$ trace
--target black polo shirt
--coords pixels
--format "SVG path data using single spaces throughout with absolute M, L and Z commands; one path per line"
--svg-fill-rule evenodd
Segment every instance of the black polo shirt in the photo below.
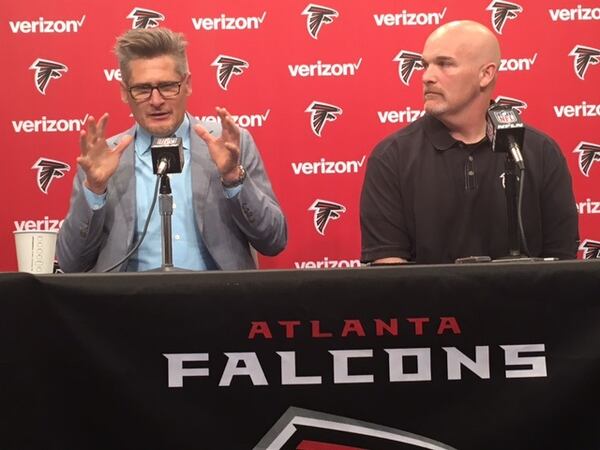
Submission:
M 484 255 L 496 258 L 507 256 L 509 251 L 506 202 L 504 188 L 505 154 L 492 152 L 489 141 L 485 139 L 478 143 L 468 145 L 453 139 L 445 125 L 432 116 L 426 115 L 404 128 L 391 135 L 376 146 L 369 159 L 361 195 L 360 212 L 363 263 L 394 256 L 421 263 L 451 263 L 460 257 Z M 572 190 L 572 182 L 564 156 L 554 141 L 544 134 L 527 126 L 522 151 L 526 167 L 522 213 L 528 246 L 532 256 L 575 258 L 578 244 L 578 215 Z

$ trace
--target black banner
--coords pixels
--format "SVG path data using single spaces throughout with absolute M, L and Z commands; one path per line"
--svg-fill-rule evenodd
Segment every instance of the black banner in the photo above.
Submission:
M 0 364 L 2 405 L 0 443 L 1 449 L 284 449 L 310 450 L 405 449 L 511 450 L 600 448 L 597 406 L 600 399 L 600 261 L 377 268 L 342 270 L 40 276 L 0 274 Z

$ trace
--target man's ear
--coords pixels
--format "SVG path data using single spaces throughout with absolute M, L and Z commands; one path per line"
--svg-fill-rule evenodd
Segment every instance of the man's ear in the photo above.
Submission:
M 496 77 L 497 71 L 497 64 L 492 62 L 491 62 L 484 65 L 480 70 L 480 88 L 487 88 L 491 84 L 492 84 Z
M 188 74 L 185 81 L 186 89 L 186 95 L 189 96 L 191 95 L 192 91 L 192 83 L 191 79 L 192 75 L 193 74 L 189 73 Z
M 129 97 L 129 93 L 127 88 L 124 83 L 124 82 L 121 81 L 120 84 L 120 93 L 121 99 L 124 103 L 128 103 Z

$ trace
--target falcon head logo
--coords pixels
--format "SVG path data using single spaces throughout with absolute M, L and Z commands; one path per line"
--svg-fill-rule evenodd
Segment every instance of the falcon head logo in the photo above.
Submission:
M 325 230 L 330 220 L 338 219 L 342 213 L 346 212 L 346 208 L 342 205 L 337 203 L 325 200 L 318 199 L 307 209 L 310 211 L 314 211 L 313 221 L 315 228 L 319 234 L 323 235 L 325 234 Z
M 499 177 L 501 180 L 501 184 L 503 189 L 506 189 L 506 182 L 505 184 L 506 178 L 506 174 L 504 171 L 503 173 L 499 175 Z M 520 180 L 520 179 L 519 175 L 515 175 L 516 182 L 519 182 Z
M 583 259 L 600 259 L 600 242 L 592 240 L 586 239 L 580 244 L 579 249 L 583 251 Z
M 46 90 L 51 79 L 56 78 L 61 78 L 64 72 L 68 72 L 68 67 L 61 63 L 49 60 L 38 58 L 33 63 L 28 69 L 35 70 L 35 75 L 34 79 L 37 90 L 43 95 L 45 95 Z
M 521 6 L 517 4 L 504 1 L 495 0 L 490 3 L 486 9 L 486 10 L 491 11 L 491 20 L 493 28 L 498 34 L 502 34 L 502 30 L 508 19 L 514 19 L 524 10 Z
M 600 145 L 595 144 L 587 142 L 580 142 L 573 152 L 579 153 L 579 166 L 580 170 L 584 176 L 589 177 L 589 174 L 592 164 L 600 161 Z
M 70 167 L 68 164 L 55 160 L 44 158 L 40 158 L 32 167 L 32 169 L 37 169 L 37 183 L 39 188 L 44 194 L 48 194 L 48 189 L 51 183 L 54 179 L 63 177 L 66 172 L 70 171 Z
M 585 75 L 590 65 L 597 65 L 600 61 L 600 50 L 594 48 L 577 45 L 572 50 L 568 55 L 574 57 L 574 69 L 576 74 L 579 79 L 584 80 Z
M 129 14 L 126 18 L 132 20 L 132 29 L 141 29 L 154 28 L 159 26 L 159 22 L 163 21 L 166 17 L 164 15 L 156 11 L 135 7 Z
M 403 450 L 455 450 L 454 448 L 433 439 L 398 429 L 352 418 L 294 407 L 289 407 L 252 450 L 283 449 L 312 450 L 349 450 L 372 449 Z
M 239 75 L 243 73 L 243 71 L 249 67 L 249 63 L 241 59 L 225 55 L 219 55 L 210 66 L 217 66 L 217 71 L 216 75 L 218 84 L 223 90 L 227 90 L 229 82 L 234 75 Z
M 310 124 L 311 122 L 311 128 L 314 134 L 320 137 L 324 126 L 327 121 L 335 121 L 339 115 L 343 113 L 343 110 L 337 106 L 321 102 L 313 101 L 304 112 L 311 112 Z
M 502 96 L 498 96 L 495 100 L 495 105 L 503 106 L 507 106 L 511 107 L 515 109 L 520 113 L 522 113 L 522 110 L 527 108 L 527 103 L 519 99 L 508 97 Z
M 422 70 L 424 67 L 421 54 L 404 50 L 401 50 L 392 60 L 399 63 L 398 69 L 398 73 L 401 80 L 404 84 L 408 86 L 411 78 L 415 70 Z
M 331 8 L 326 7 L 313 4 L 309 4 L 303 11 L 301 14 L 307 16 L 307 30 L 310 36 L 314 39 L 318 39 L 318 35 L 323 25 L 332 23 L 334 19 L 339 16 L 339 12 Z

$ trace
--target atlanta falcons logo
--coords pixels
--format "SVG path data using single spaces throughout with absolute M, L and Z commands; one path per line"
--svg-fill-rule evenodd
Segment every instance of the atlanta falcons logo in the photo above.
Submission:
M 330 220 L 338 219 L 342 213 L 346 212 L 346 208 L 342 205 L 337 203 L 325 200 L 318 199 L 307 209 L 310 211 L 314 211 L 313 221 L 315 228 L 319 234 L 323 235 L 325 234 L 325 230 Z
M 411 78 L 415 70 L 420 70 L 424 68 L 421 54 L 404 50 L 401 50 L 392 60 L 399 63 L 398 69 L 398 73 L 401 80 L 404 84 L 408 86 Z
M 600 50 L 594 48 L 577 45 L 577 46 L 573 48 L 569 55 L 574 57 L 574 69 L 577 76 L 582 80 L 584 80 L 585 75 L 590 65 L 597 65 L 600 61 Z
M 343 110 L 337 106 L 321 102 L 313 101 L 304 112 L 311 112 L 311 118 L 310 120 L 312 132 L 320 138 L 324 126 L 327 121 L 335 121 L 339 115 L 343 114 Z
M 64 176 L 66 172 L 70 171 L 70 167 L 68 164 L 58 161 L 44 158 L 40 158 L 32 167 L 32 169 L 37 169 L 37 183 L 39 188 L 44 194 L 48 194 L 48 189 L 52 181 L 56 178 L 60 178 Z
M 487 10 L 492 12 L 491 22 L 494 29 L 498 34 L 502 34 L 503 27 L 508 19 L 514 19 L 524 10 L 521 6 L 517 4 L 504 1 L 492 1 L 485 10 Z
M 580 170 L 584 176 L 589 177 L 589 174 L 592 164 L 600 161 L 600 145 L 595 144 L 587 142 L 580 142 L 573 152 L 579 153 L 579 166 Z
M 506 177 L 506 175 L 504 171 L 499 177 L 501 180 L 501 184 L 504 190 L 505 189 L 506 189 L 505 181 Z M 518 182 L 520 181 L 520 177 L 517 175 L 515 175 L 516 181 Z
M 333 20 L 339 16 L 338 11 L 330 8 L 313 4 L 309 4 L 301 14 L 307 16 L 307 30 L 310 36 L 314 39 L 318 39 L 318 35 L 321 29 L 323 24 L 329 24 L 333 22 Z
M 527 108 L 527 103 L 519 99 L 509 97 L 499 96 L 495 99 L 495 105 L 505 106 L 509 106 L 515 109 L 520 113 L 522 113 L 522 110 Z
M 219 55 L 213 62 L 211 65 L 217 67 L 217 81 L 219 85 L 223 90 L 227 90 L 229 82 L 234 75 L 239 75 L 243 73 L 243 71 L 249 67 L 249 63 L 241 59 L 225 55 Z
M 35 70 L 35 75 L 34 79 L 37 90 L 44 96 L 51 78 L 61 78 L 64 72 L 68 72 L 68 67 L 61 63 L 49 60 L 46 60 L 38 58 L 33 63 L 28 69 Z
M 584 251 L 583 258 L 586 259 L 600 259 L 600 242 L 586 239 L 580 245 L 578 249 Z
M 166 19 L 164 15 L 156 11 L 135 7 L 129 14 L 126 18 L 132 20 L 132 29 L 142 29 L 158 27 L 160 22 Z

